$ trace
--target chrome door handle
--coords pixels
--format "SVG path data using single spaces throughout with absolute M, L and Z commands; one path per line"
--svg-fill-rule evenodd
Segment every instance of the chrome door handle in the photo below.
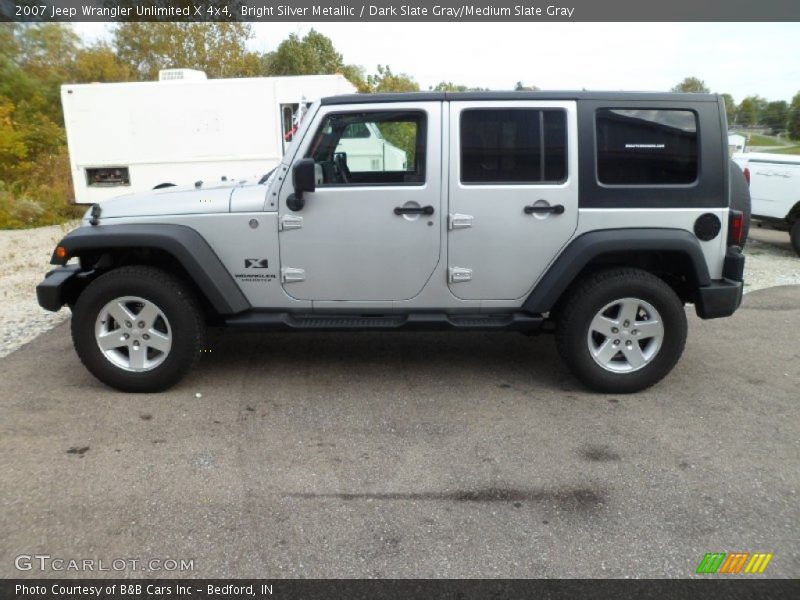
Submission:
M 565 213 L 565 206 L 558 204 L 550 206 L 542 205 L 538 206 L 534 205 L 524 207 L 524 213 L 529 215 L 534 214 L 538 214 L 549 213 L 559 215 Z
M 418 207 L 394 207 L 394 215 L 418 214 L 431 215 L 434 213 L 434 207 L 429 205 L 430 206 Z

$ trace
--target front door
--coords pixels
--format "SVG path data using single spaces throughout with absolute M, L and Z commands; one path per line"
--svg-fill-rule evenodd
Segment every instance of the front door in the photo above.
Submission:
M 281 272 L 285 292 L 296 299 L 319 301 L 390 301 L 410 299 L 417 295 L 429 280 L 439 260 L 441 240 L 440 225 L 442 217 L 440 180 L 441 148 L 441 102 L 382 104 L 378 109 L 349 105 L 323 105 L 301 144 L 296 158 L 314 158 L 317 183 L 315 192 L 304 194 L 305 206 L 296 212 L 287 208 L 286 199 L 292 191 L 290 172 L 281 190 L 279 204 Z
M 450 151 L 448 249 L 448 269 L 449 287 L 456 297 L 472 300 L 512 300 L 524 298 L 576 229 L 578 217 L 578 192 L 576 116 L 576 102 L 534 101 L 507 102 L 450 102 Z

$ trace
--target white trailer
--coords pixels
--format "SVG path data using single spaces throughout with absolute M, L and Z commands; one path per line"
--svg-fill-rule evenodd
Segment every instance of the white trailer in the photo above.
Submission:
M 183 69 L 161 71 L 159 82 L 72 84 L 62 86 L 61 93 L 76 203 L 100 203 L 112 197 L 143 192 L 160 187 L 213 181 L 258 178 L 278 164 L 306 105 L 320 97 L 355 92 L 354 86 L 341 75 L 325 75 L 227 79 L 206 79 L 205 73 Z
M 768 153 L 742 153 L 734 155 L 733 160 L 741 167 L 750 186 L 753 219 L 769 223 L 777 228 L 790 231 L 793 248 L 800 254 L 800 156 L 795 155 Z

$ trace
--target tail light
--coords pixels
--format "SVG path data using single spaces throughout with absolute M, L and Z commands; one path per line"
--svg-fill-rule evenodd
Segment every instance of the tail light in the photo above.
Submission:
M 735 210 L 730 210 L 729 213 L 728 241 L 728 245 L 742 246 L 744 242 L 744 216 L 743 212 Z
M 750 171 L 748 167 L 745 167 L 743 171 L 744 177 L 749 187 L 751 180 L 751 176 Z

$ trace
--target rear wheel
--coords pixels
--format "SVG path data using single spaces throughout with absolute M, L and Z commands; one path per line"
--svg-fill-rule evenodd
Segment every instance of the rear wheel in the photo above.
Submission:
M 558 313 L 556 335 L 558 350 L 568 367 L 585 385 L 597 391 L 609 393 L 632 393 L 654 385 L 670 372 L 682 354 L 686 339 L 687 325 L 682 302 L 667 284 L 650 273 L 637 269 L 621 268 L 598 272 L 590 276 L 575 287 Z
M 127 392 L 155 392 L 164 390 L 179 381 L 190 369 L 198 357 L 204 341 L 205 325 L 195 298 L 187 286 L 177 278 L 161 270 L 145 266 L 131 266 L 113 270 L 97 278 L 81 293 L 74 308 L 71 327 L 74 346 L 81 360 L 90 372 L 107 385 Z
M 792 246 L 796 253 L 800 256 L 800 219 L 798 219 L 791 228 L 790 233 L 790 237 Z

